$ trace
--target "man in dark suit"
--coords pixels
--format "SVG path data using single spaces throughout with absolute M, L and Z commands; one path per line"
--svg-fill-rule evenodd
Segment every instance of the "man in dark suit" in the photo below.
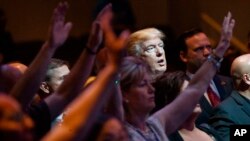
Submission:
M 207 59 L 210 54 L 212 53 L 212 49 L 211 44 L 208 37 L 207 38 L 206 34 L 199 29 L 195 28 L 185 32 L 181 35 L 180 36 L 177 41 L 177 46 L 179 50 L 179 56 L 182 62 L 186 64 L 186 69 L 187 79 L 191 79 L 193 75 Z M 217 75 L 216 74 L 214 78 L 210 83 L 210 87 L 209 85 L 208 90 L 201 99 L 200 101 L 200 105 L 202 110 L 202 112 L 196 121 L 197 126 L 198 125 L 203 123 L 207 123 L 209 118 L 211 115 L 214 107 L 215 107 L 222 101 L 227 97 L 228 97 L 232 90 L 233 86 L 232 80 L 228 77 Z
M 231 73 L 235 86 L 235 91 L 233 91 L 231 95 L 225 100 L 216 108 L 215 109 L 214 114 L 210 120 L 209 121 L 209 122 L 218 132 L 223 138 L 225 141 L 229 141 L 230 133 L 229 135 L 230 129 L 230 125 L 239 124 L 250 124 L 250 63 L 249 65 L 250 59 L 250 54 L 246 54 L 238 57 L 233 61 L 231 68 Z

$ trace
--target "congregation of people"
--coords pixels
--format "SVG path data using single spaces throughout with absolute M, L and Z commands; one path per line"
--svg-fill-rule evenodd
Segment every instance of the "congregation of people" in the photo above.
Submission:
M 220 37 L 216 46 L 213 46 L 206 33 L 197 27 L 183 32 L 177 39 L 173 45 L 178 52 L 167 52 L 166 35 L 156 27 L 150 27 L 136 30 L 126 25 L 125 21 L 114 22 L 115 16 L 112 4 L 106 4 L 98 13 L 93 21 L 87 41 L 75 63 L 71 64 L 66 60 L 54 58 L 55 53 L 67 40 L 74 23 L 68 21 L 65 15 L 69 9 L 67 2 L 60 2 L 53 11 L 48 29 L 48 37 L 30 64 L 25 66 L 20 60 L 1 63 L 0 68 L 0 141 L 31 141 L 35 140 L 52 141 L 169 141 L 230 141 L 230 125 L 246 125 L 250 123 L 250 54 L 242 54 L 233 60 L 230 71 L 231 76 L 224 76 L 219 73 L 224 55 L 229 48 L 236 22 L 229 11 L 223 20 Z M 179 57 L 176 61 L 181 61 L 185 70 L 174 69 L 168 64 L 167 55 L 172 53 Z M 4 61 L 4 54 L 1 53 L 0 60 Z

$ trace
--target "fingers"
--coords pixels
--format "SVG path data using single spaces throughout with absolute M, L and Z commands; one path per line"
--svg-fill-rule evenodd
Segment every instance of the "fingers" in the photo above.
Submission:
M 99 32 L 101 32 L 101 27 L 100 22 L 96 21 L 95 20 L 92 24 L 91 31 L 91 35 L 98 35 Z
M 107 10 L 109 11 L 106 11 L 104 15 L 102 17 L 100 21 L 101 25 L 102 30 L 103 29 L 105 37 L 108 39 L 109 39 L 110 42 L 113 42 L 115 40 L 116 36 L 111 26 L 111 22 L 113 15 L 112 11 L 111 10 Z
M 130 31 L 128 30 L 124 30 L 126 31 L 123 31 L 120 35 L 118 39 L 119 41 L 123 46 L 122 49 L 124 47 L 128 38 L 130 34 Z
M 233 29 L 235 24 L 235 20 L 233 19 L 232 19 L 229 25 L 229 28 L 232 29 Z
M 99 13 L 96 19 L 96 21 L 100 21 L 104 14 L 105 16 L 106 12 L 111 11 L 112 11 L 112 4 L 110 3 L 106 5 Z
M 227 16 L 224 17 L 223 25 L 222 30 L 222 35 L 226 37 L 227 38 L 231 38 L 232 34 L 232 31 L 234 27 L 235 23 L 235 21 L 232 17 L 232 15 L 230 11 L 229 11 L 227 15 Z
M 74 25 L 70 22 L 67 22 L 64 27 L 64 30 L 68 33 L 69 33 L 73 26 Z
M 54 10 L 54 12 L 52 18 L 52 22 L 55 22 L 53 23 L 58 22 L 64 22 L 67 9 L 68 9 L 68 3 L 66 2 L 60 2 Z

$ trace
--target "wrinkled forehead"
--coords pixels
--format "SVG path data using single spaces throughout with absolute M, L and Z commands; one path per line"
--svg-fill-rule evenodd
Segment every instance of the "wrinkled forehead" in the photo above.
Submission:
M 148 47 L 146 46 L 154 45 L 163 44 L 163 42 L 160 38 L 156 37 L 151 39 L 146 40 L 143 42 L 142 43 L 143 47 Z

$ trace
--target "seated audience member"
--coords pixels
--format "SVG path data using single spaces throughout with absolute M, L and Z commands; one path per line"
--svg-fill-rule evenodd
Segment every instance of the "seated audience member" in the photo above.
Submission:
M 24 73 L 27 69 L 28 67 L 26 65 L 19 62 L 12 62 L 8 63 L 8 64 L 13 67 L 18 69 L 23 75 Z
M 57 89 L 64 80 L 65 78 L 69 73 L 70 72 L 68 63 L 65 61 L 58 59 L 51 59 L 51 61 L 48 67 L 48 69 L 45 78 L 45 82 L 48 87 L 47 91 L 49 91 L 49 95 L 50 94 L 56 91 Z
M 18 140 L 25 141 L 31 141 L 33 140 L 32 136 L 32 132 L 31 132 L 34 125 L 31 119 L 26 115 L 22 112 L 22 108 L 20 106 L 17 101 L 10 97 L 5 94 L 0 93 L 0 140 L 3 141 L 20 141 Z
M 112 116 L 102 115 L 103 116 L 99 116 L 99 118 L 95 122 L 92 127 L 92 128 L 89 132 L 87 139 L 91 141 L 129 141 L 128 134 L 124 126 L 124 123 L 116 118 Z
M 130 140 L 135 141 L 139 141 L 154 140 L 163 141 L 168 140 L 167 135 L 169 135 L 178 129 L 180 126 L 190 115 L 200 99 L 207 88 L 211 80 L 215 74 L 218 68 L 219 60 L 224 54 L 230 44 L 230 40 L 232 36 L 232 30 L 234 26 L 235 21 L 231 17 L 230 12 L 224 19 L 222 32 L 221 36 L 221 40 L 214 52 L 205 62 L 196 73 L 192 79 L 191 79 L 189 84 L 173 102 L 149 116 L 150 111 L 154 108 L 155 104 L 154 99 L 154 93 L 155 89 L 151 84 L 153 79 L 151 73 L 151 69 L 146 62 L 138 58 L 132 57 L 128 57 L 123 60 L 120 70 L 120 84 L 123 97 L 125 112 L 125 125 L 127 129 L 129 134 Z M 181 107 L 185 102 L 185 108 Z
M 234 60 L 231 66 L 231 75 L 234 82 L 235 89 L 230 96 L 221 103 L 214 111 L 214 113 L 212 117 L 209 121 L 214 128 L 215 128 L 225 141 L 229 141 L 230 133 L 230 126 L 235 124 L 240 125 L 249 125 L 250 123 L 250 114 L 249 116 L 250 111 L 249 106 L 250 108 L 250 87 L 249 83 L 250 77 L 249 73 L 250 71 L 250 54 L 246 54 L 238 57 Z
M 109 24 L 107 23 L 110 19 L 109 15 L 112 14 L 110 5 L 107 5 L 103 11 L 103 17 L 100 21 L 102 27 L 104 32 L 105 38 L 105 46 L 108 52 L 108 58 L 105 65 L 103 69 L 101 69 L 96 78 L 93 82 L 86 87 L 79 97 L 72 102 L 66 109 L 66 113 L 61 124 L 56 125 L 42 140 L 46 141 L 55 140 L 61 140 L 68 141 L 76 139 L 81 140 L 116 141 L 127 141 L 128 137 L 124 128 L 120 121 L 113 117 L 105 120 L 103 127 L 98 127 L 97 119 L 100 117 L 102 112 L 100 112 L 104 105 L 110 97 L 110 93 L 106 93 L 115 82 L 116 74 L 120 64 L 122 56 L 120 55 L 125 47 L 125 42 L 128 36 L 129 35 L 127 31 L 122 32 L 120 36 L 116 37 L 114 33 L 111 29 Z M 90 128 L 94 126 L 97 129 L 90 130 L 92 133 L 88 133 Z M 98 135 L 97 130 L 101 130 Z
M 16 83 L 20 78 L 22 75 L 22 74 L 18 69 L 7 64 L 4 64 L 0 66 L 0 92 L 2 92 L 8 94 L 9 94 L 11 90 Z
M 9 93 L 13 97 L 20 103 L 21 107 L 25 111 L 30 115 L 33 120 L 35 124 L 35 140 L 46 132 L 50 127 L 50 122 L 51 122 L 50 118 L 51 114 L 48 105 L 44 102 L 34 107 L 30 107 L 30 103 L 33 97 L 38 90 L 41 83 L 44 78 L 50 60 L 57 48 L 63 44 L 67 38 L 72 27 L 72 23 L 68 22 L 65 23 L 65 16 L 67 8 L 67 2 L 63 3 L 59 3 L 55 9 L 51 20 L 51 24 L 49 30 L 49 36 L 47 40 L 43 45 L 39 52 L 28 68 L 21 77 L 16 83 Z
M 207 124 L 201 125 L 203 126 L 197 126 L 196 128 L 195 121 L 200 113 L 201 113 L 201 109 L 199 104 L 197 104 L 192 113 L 180 126 L 177 131 L 168 136 L 170 141 L 185 141 L 190 140 L 195 141 L 195 140 L 199 141 L 203 140 L 204 141 L 215 141 L 213 140 L 221 141 L 220 137 L 213 128 L 212 128 Z M 166 73 L 161 76 L 154 85 L 156 90 L 155 93 L 156 100 L 156 104 L 159 103 L 163 104 L 161 105 L 155 106 L 159 109 L 160 109 L 174 101 L 181 92 L 187 87 L 188 83 L 186 79 L 186 75 L 184 72 L 180 71 L 175 71 L 177 72 Z M 159 101 L 161 102 L 157 102 L 157 100 Z M 184 103 L 183 108 L 185 105 Z
M 199 29 L 192 29 L 188 31 L 187 31 L 180 35 L 178 39 L 177 38 L 176 46 L 179 50 L 179 55 L 181 60 L 186 66 L 186 70 L 187 80 L 190 80 L 195 73 L 202 65 L 207 59 L 210 54 L 212 54 L 213 50 L 209 39 L 205 33 Z M 232 80 L 228 77 L 223 76 L 216 74 L 213 79 L 212 79 L 208 88 L 204 95 L 202 97 L 200 101 L 200 105 L 202 110 L 202 112 L 199 116 L 196 121 L 197 125 L 204 123 L 208 123 L 207 122 L 212 113 L 213 108 L 215 107 L 222 101 L 227 97 L 229 96 L 232 90 L 233 86 Z
M 40 101 L 48 96 L 57 90 L 57 89 L 64 80 L 65 78 L 69 73 L 70 72 L 68 63 L 65 61 L 59 59 L 55 59 L 53 58 L 50 63 L 48 67 L 48 69 L 45 76 L 45 81 L 41 83 L 40 89 L 38 90 L 37 95 L 35 95 L 31 103 L 33 104 L 35 103 L 39 103 Z
M 91 72 L 95 57 L 102 41 L 103 32 L 101 28 L 100 21 L 103 17 L 107 8 L 104 8 L 94 22 L 93 22 L 90 35 L 88 40 L 87 45 L 81 54 L 79 58 L 72 68 L 69 74 L 63 82 L 55 92 L 51 95 L 46 98 L 38 105 L 29 108 L 29 112 L 35 120 L 36 126 L 35 127 L 38 138 L 40 138 L 48 132 L 51 127 L 51 123 L 58 115 L 62 113 L 66 106 L 81 93 L 84 84 L 88 78 Z M 66 113 L 67 116 L 67 110 Z
M 155 79 L 159 76 L 160 76 L 166 71 L 167 67 L 167 63 L 165 55 L 164 47 L 164 43 L 163 40 L 165 36 L 162 32 L 155 28 L 147 28 L 135 32 L 131 34 L 128 40 L 127 47 L 127 52 L 129 56 L 135 56 L 141 58 L 148 63 L 151 68 L 153 77 Z
M 65 18 L 64 17 L 66 13 L 67 7 L 67 3 L 59 3 L 57 7 L 55 9 L 53 15 L 51 19 L 51 24 L 49 28 L 49 36 L 46 42 L 45 42 L 37 55 L 30 65 L 21 78 L 15 85 L 9 94 L 19 101 L 23 108 L 25 109 L 37 91 L 43 78 L 44 78 L 47 68 L 51 58 L 56 50 L 58 48 L 64 43 L 68 36 L 72 26 L 72 23 L 69 22 L 65 23 Z
M 16 62 L 12 62 L 14 63 L 10 63 L 2 65 L 1 64 L 0 71 L 0 91 L 5 93 L 9 94 L 9 93 L 17 81 L 20 79 L 24 72 L 27 68 L 28 67 L 23 64 Z

